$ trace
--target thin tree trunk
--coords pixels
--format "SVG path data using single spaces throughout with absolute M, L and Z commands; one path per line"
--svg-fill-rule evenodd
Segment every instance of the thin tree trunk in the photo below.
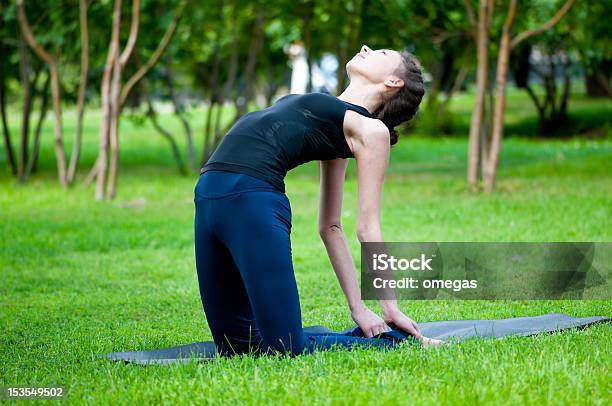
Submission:
M 432 77 L 427 94 L 425 109 L 430 112 L 434 112 L 438 110 L 438 106 L 440 90 L 440 79 L 438 62 L 434 61 L 431 67 Z
M 112 31 L 107 58 L 104 68 L 101 85 L 101 108 L 102 112 L 101 116 L 99 148 L 99 154 L 96 162 L 97 170 L 89 175 L 97 178 L 95 196 L 97 200 L 103 200 L 105 196 L 105 191 L 107 170 L 110 118 L 110 85 L 115 59 L 119 57 L 119 40 L 121 16 L 121 0 L 115 0 L 113 15 Z M 90 178 L 88 175 L 86 182 Z
M 354 11 L 351 15 L 351 18 L 349 40 L 346 59 L 343 63 L 344 67 L 348 61 L 348 51 L 359 51 L 361 45 L 359 42 L 361 36 L 363 20 L 363 8 L 365 0 L 354 0 Z
M 174 35 L 175 31 L 186 5 L 186 1 L 183 0 L 179 5 L 173 19 L 164 34 L 157 47 L 145 64 L 140 66 L 138 70 L 126 82 L 121 91 L 120 104 L 121 108 L 123 107 L 129 94 L 132 89 L 155 65 L 169 44 Z
M 62 122 L 61 101 L 59 75 L 55 61 L 49 65 L 49 69 L 51 77 L 51 89 L 52 103 L 55 119 L 54 125 L 55 131 L 55 148 L 57 157 L 58 174 L 61 184 L 65 189 L 68 185 L 67 181 L 66 158 L 62 138 Z
M 454 80 L 453 85 L 447 94 L 443 102 L 439 108 L 439 115 L 441 116 L 445 114 L 448 109 L 450 102 L 455 94 L 460 90 L 463 85 L 469 69 L 467 64 L 463 64 Z
M 224 97 L 224 88 L 219 89 L 218 83 L 220 63 L 220 48 L 218 42 L 215 43 L 213 67 L 208 86 L 210 90 L 209 104 L 206 114 L 204 129 L 204 139 L 200 166 L 202 166 L 209 156 L 211 140 L 214 142 L 217 136 L 217 131 L 219 123 L 219 114 Z M 223 22 L 225 21 L 224 14 L 224 1 L 219 1 L 219 21 L 223 30 L 224 27 Z M 220 103 L 216 110 L 217 114 L 213 117 L 214 108 L 216 103 Z M 232 34 L 235 35 L 237 24 L 233 24 L 233 29 Z
M 565 121 L 567 120 L 567 109 L 568 103 L 571 87 L 571 74 L 570 70 L 571 64 L 571 59 L 569 53 L 566 53 L 567 60 L 564 66 L 564 87 L 562 93 L 560 106 L 559 110 L 559 114 L 562 120 Z
M 2 122 L 3 134 L 4 142 L 8 160 L 9 166 L 13 175 L 17 175 L 17 165 L 12 144 L 6 111 L 6 92 L 5 77 L 3 73 L 1 78 L 0 76 L 0 113 Z
M 549 59 L 549 64 L 550 78 L 549 85 L 551 97 L 552 112 L 552 116 L 555 117 L 557 116 L 557 96 L 556 77 L 556 73 L 555 66 L 553 63 L 553 59 L 551 56 Z
M 471 188 L 475 190 L 478 180 L 479 150 L 480 133 L 482 125 L 484 108 L 484 102 L 487 82 L 488 64 L 489 20 L 488 15 L 493 12 L 491 10 L 494 2 L 491 0 L 479 0 L 477 42 L 477 65 L 476 88 L 476 97 L 471 118 L 469 140 L 468 163 L 468 182 Z
M 32 172 L 36 171 L 37 168 L 40 150 L 40 141 L 42 130 L 42 125 L 46 117 L 47 112 L 48 108 L 49 90 L 50 84 L 50 75 L 47 75 L 43 88 L 41 96 L 41 105 L 39 119 L 35 131 L 34 139 L 34 143 L 31 155 L 27 165 L 25 177 L 27 178 Z
M 110 94 L 111 110 L 109 135 L 111 158 L 110 156 L 109 176 L 107 188 L 107 197 L 112 200 L 116 194 L 116 186 L 118 173 L 119 155 L 119 131 L 121 107 L 121 75 L 124 67 L 134 49 L 139 30 L 140 14 L 140 0 L 133 0 L 130 32 L 126 46 L 118 59 L 115 59 Z
M 215 121 L 215 128 L 213 134 L 212 143 L 207 132 L 205 135 L 204 146 L 202 151 L 201 162 L 201 166 L 205 163 L 211 155 L 214 145 L 217 144 L 217 140 L 223 137 L 223 134 L 227 128 L 223 128 L 222 132 L 219 129 L 221 113 L 225 105 L 225 98 L 233 88 L 236 81 L 238 69 L 238 24 L 234 23 L 232 26 L 232 46 L 227 77 L 227 80 L 219 96 L 217 112 L 217 118 Z M 237 8 L 235 0 L 233 3 L 233 14 L 232 21 L 236 21 Z M 235 122 L 232 119 L 230 123 Z
M 17 164 L 15 159 L 14 150 L 12 145 L 10 132 L 7 118 L 6 109 L 6 90 L 5 85 L 3 82 L 0 86 L 0 111 L 2 123 L 3 131 L 3 137 L 8 160 L 9 166 L 13 175 L 17 175 Z
M 264 25 L 265 9 L 259 2 L 256 6 L 256 16 L 253 29 L 252 40 L 249 49 L 249 53 L 245 70 L 244 102 L 238 105 L 238 116 L 241 117 L 248 111 L 248 105 L 251 100 L 253 92 L 253 80 L 255 76 L 255 70 L 258 56 L 263 44 L 264 36 L 263 23 Z
M 80 154 L 82 135 L 82 123 L 84 112 L 85 96 L 87 85 L 87 79 L 89 68 L 89 41 L 87 16 L 88 0 L 79 0 L 80 15 L 81 47 L 81 67 L 77 108 L 77 118 L 75 139 L 69 165 L 67 179 L 68 183 L 73 184 L 75 177 Z
M 203 153 L 205 154 L 208 150 L 211 138 L 215 138 L 210 136 L 213 134 L 211 133 L 213 112 L 217 97 L 218 82 L 220 59 L 220 54 L 219 45 L 215 43 L 215 48 L 212 74 L 209 79 L 209 88 L 210 92 L 208 108 L 206 114 L 206 122 L 204 128 L 204 149 Z
M 508 65 L 510 52 L 522 41 L 532 36 L 540 33 L 554 26 L 570 8 L 575 0 L 568 0 L 548 22 L 537 28 L 526 31 L 513 38 L 510 37 L 510 33 L 516 14 L 517 0 L 511 0 L 509 7 L 509 11 L 503 26 L 498 58 L 496 88 L 497 86 L 497 94 L 494 118 L 494 124 L 491 145 L 489 155 L 489 161 L 485 175 L 485 191 L 490 193 L 494 189 L 503 136 L 503 123 L 505 108 L 505 89 L 508 70 Z
M 275 68 L 272 64 L 268 64 L 266 68 L 266 84 L 265 93 L 264 97 L 268 106 L 272 104 L 272 99 L 274 95 L 278 89 L 279 85 L 276 79 L 276 75 Z
M 526 84 L 525 89 L 532 100 L 538 112 L 540 122 L 543 122 L 545 118 L 544 109 L 539 100 L 533 89 L 528 85 L 530 84 Z
M 22 122 L 26 124 L 22 126 L 22 135 L 20 147 L 19 182 L 25 182 L 29 174 L 28 167 L 32 157 L 30 153 L 30 121 L 33 111 L 33 106 L 36 96 L 40 74 L 44 66 L 44 62 L 34 69 L 34 78 L 30 83 L 29 72 L 32 65 L 30 57 L 27 51 L 26 44 L 22 42 L 25 53 L 23 61 L 22 82 L 25 80 L 24 91 L 24 104 L 23 117 Z
M 480 138 L 480 163 L 478 167 L 479 171 L 478 175 L 478 179 L 482 179 L 486 170 L 489 160 L 489 151 L 491 140 L 491 134 L 494 122 L 493 122 L 495 99 L 493 89 L 493 84 L 491 79 L 489 76 L 490 72 L 488 69 L 487 74 L 487 89 L 485 97 L 486 99 L 484 106 L 482 124 Z
M 489 155 L 489 161 L 485 175 L 485 191 L 490 193 L 494 189 L 502 143 L 506 97 L 505 99 L 506 80 L 508 75 L 508 62 L 512 49 L 516 47 L 522 41 L 530 37 L 541 33 L 553 27 L 567 12 L 573 4 L 575 0 L 567 0 L 549 21 L 536 28 L 522 32 L 513 38 L 510 38 L 510 33 L 516 14 L 517 0 L 511 0 L 508 10 L 508 14 L 502 30 L 497 67 L 497 98 L 495 106 L 495 111 L 491 144 Z M 555 109 L 554 94 L 553 95 L 552 105 Z M 554 79 L 554 71 L 552 75 Z
M 348 49 L 352 42 L 352 29 L 354 10 L 348 17 L 346 24 L 348 27 L 348 34 L 344 29 L 345 24 L 342 24 L 339 34 L 341 37 L 337 43 L 336 52 L 336 57 L 339 63 L 336 75 L 337 82 L 336 95 L 338 95 L 343 91 L 346 86 L 346 68 Z M 340 7 L 338 11 L 339 15 L 344 15 L 345 11 L 343 2 L 335 3 Z M 353 0 L 353 7 L 355 7 L 355 1 Z
M 224 105 L 220 100 L 217 104 L 216 109 L 215 123 L 214 127 L 212 131 L 215 140 L 219 138 L 222 138 L 220 137 L 220 133 L 222 114 Z
M 308 1 L 304 4 L 303 19 L 303 27 L 304 43 L 304 47 L 306 51 L 306 55 L 308 70 L 308 80 L 306 90 L 307 94 L 308 93 L 312 92 L 312 64 L 313 60 L 312 55 L 312 19 L 314 10 L 313 9 L 313 4 Z
M 508 13 L 502 29 L 497 65 L 496 88 L 496 98 L 494 114 L 493 118 L 494 122 L 489 155 L 489 160 L 484 174 L 485 192 L 491 192 L 495 186 L 496 171 L 500 153 L 503 134 L 503 120 L 505 105 L 505 90 L 508 72 L 510 49 L 510 32 L 516 16 L 517 0 L 511 0 Z
M 211 125 L 212 117 L 215 105 L 214 99 L 212 96 L 209 98 L 209 102 L 206 114 L 206 120 L 204 132 L 204 149 L 202 158 L 207 160 L 208 156 L 207 154 L 211 146 L 211 143 L 214 142 L 215 136 L 211 137 L 212 134 L 211 129 Z
M 174 111 L 176 115 L 182 123 L 187 141 L 190 170 L 195 168 L 195 154 L 192 135 L 192 130 L 190 125 L 184 114 L 183 109 L 174 89 L 173 76 L 171 68 L 171 58 L 168 58 L 168 63 L 166 67 L 166 73 L 165 77 L 170 93 L 170 97 L 174 107 Z
M 486 122 L 488 121 L 483 119 L 482 124 L 482 128 L 480 132 L 479 149 L 479 155 L 478 176 L 482 178 L 482 174 L 485 172 L 489 159 L 488 154 L 489 150 L 490 138 L 489 136 L 490 132 L 490 125 Z
M 597 72 L 595 75 L 597 82 L 602 89 L 605 91 L 601 92 L 609 98 L 612 98 L 612 85 L 610 84 L 610 80 L 605 74 L 601 72 Z
M 31 67 L 31 61 L 28 50 L 24 41 L 22 40 L 19 45 L 20 57 L 20 73 L 23 92 L 22 122 L 21 129 L 21 133 L 19 153 L 19 157 L 17 165 L 17 177 L 20 182 L 25 182 L 25 172 L 28 155 L 28 147 L 29 125 L 30 119 L 32 98 L 29 74 Z
M 87 188 L 96 178 L 98 173 L 100 156 L 99 155 L 94 163 L 94 164 L 84 179 L 82 184 L 83 188 Z
M 173 156 L 174 156 L 180 174 L 186 174 L 187 172 L 181 156 L 179 148 L 171 133 L 163 128 L 159 123 L 157 119 L 157 114 L 153 106 L 150 93 L 146 85 L 144 80 L 139 82 L 141 87 L 142 91 L 147 103 L 147 116 L 151 121 L 154 127 L 170 144 Z
M 108 91 L 108 112 L 109 116 L 108 125 L 108 140 L 110 144 L 110 162 L 106 194 L 109 199 L 115 198 L 118 172 L 119 156 L 119 138 L 120 116 L 122 108 L 132 88 L 151 68 L 157 61 L 167 46 L 174 33 L 177 23 L 185 6 L 186 2 L 182 1 L 174 18 L 151 57 L 128 81 L 125 86 L 121 89 L 121 76 L 123 69 L 134 50 L 139 30 L 140 18 L 140 0 L 134 0 L 132 4 L 132 12 L 130 30 L 127 44 L 119 56 L 119 44 L 120 0 L 115 1 L 119 2 L 118 19 L 118 23 L 115 29 L 115 20 L 113 24 L 113 36 L 117 30 L 115 51 L 116 58 L 112 59 L 112 77 Z M 105 177 L 101 171 L 98 175 L 97 199 L 104 199 Z M 99 157 L 98 161 L 102 171 L 106 166 L 106 160 Z
M 119 122 L 120 114 L 119 99 L 121 83 L 121 67 L 120 58 L 115 58 L 111 83 L 110 94 L 110 123 L 109 127 L 110 155 L 109 175 L 106 192 L 108 199 L 112 200 L 115 196 L 119 154 Z
M 345 67 L 346 63 L 343 61 L 346 61 L 347 49 L 346 40 L 347 39 L 343 38 L 338 41 L 336 49 L 336 58 L 339 62 L 338 67 L 336 74 L 336 84 L 337 82 L 336 91 L 336 95 L 338 95 L 344 90 L 345 86 Z
M 35 39 L 29 25 L 22 0 L 17 0 L 18 16 L 19 24 L 22 32 L 28 44 L 42 60 L 46 62 L 48 66 L 51 79 L 51 83 L 52 101 L 55 118 L 54 126 L 55 138 L 55 147 L 59 181 L 65 189 L 68 185 L 67 181 L 66 158 L 62 138 L 62 122 L 61 101 L 60 84 L 59 75 L 56 58 L 40 46 Z

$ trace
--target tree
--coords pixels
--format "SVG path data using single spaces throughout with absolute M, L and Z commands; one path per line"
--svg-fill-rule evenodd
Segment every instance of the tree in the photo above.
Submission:
M 480 147 L 484 108 L 485 96 L 487 84 L 488 68 L 488 50 L 491 24 L 494 8 L 494 0 L 480 0 L 478 13 L 476 42 L 477 46 L 476 96 L 472 112 L 469 136 L 468 163 L 468 183 L 473 189 L 476 185 L 478 180 L 478 171 L 480 159 Z M 468 10 L 468 16 L 474 16 L 470 0 L 466 0 L 465 4 Z
M 85 103 L 85 94 L 87 86 L 87 82 L 89 67 L 89 31 L 87 18 L 88 0 L 79 0 L 79 20 L 81 36 L 81 70 L 79 84 L 77 108 L 77 121 L 75 139 L 72 152 L 67 176 L 67 180 L 70 185 L 74 182 L 81 148 L 82 130 L 82 126 Z
M 132 4 L 131 23 L 128 39 L 124 49 L 120 53 L 120 29 L 122 0 L 115 0 L 113 14 L 112 33 L 101 85 L 102 122 L 100 127 L 99 146 L 99 154 L 94 167 L 87 178 L 86 183 L 96 178 L 96 187 L 95 196 L 99 201 L 106 197 L 114 199 L 116 192 L 119 158 L 119 123 L 121 111 L 132 88 L 155 65 L 166 48 L 172 37 L 179 19 L 187 1 L 181 1 L 175 16 L 154 53 L 145 64 L 141 66 L 122 88 L 121 83 L 121 76 L 126 64 L 134 49 L 139 31 L 140 15 L 140 0 L 133 0 Z
M 510 52 L 526 39 L 541 33 L 553 27 L 567 12 L 576 0 L 567 0 L 551 19 L 537 28 L 526 30 L 513 37 L 511 33 L 517 13 L 517 0 L 510 0 L 502 30 L 497 58 L 496 77 L 496 92 L 491 139 L 483 166 L 484 188 L 486 192 L 492 192 L 494 188 L 503 136 L 503 123 L 505 108 L 505 91 L 507 80 Z M 470 128 L 470 140 L 468 162 L 468 182 L 472 188 L 476 187 L 478 170 L 480 133 L 482 126 L 482 107 L 484 103 L 486 72 L 480 76 L 480 82 L 477 74 L 477 89 L 476 100 Z M 478 60 L 479 72 L 486 69 L 487 46 L 490 35 L 488 30 L 493 10 L 493 0 L 480 0 L 478 47 L 479 51 Z
M 34 37 L 27 18 L 24 5 L 22 0 L 17 0 L 19 24 L 23 35 L 28 44 L 41 59 L 47 64 L 51 80 L 52 102 L 55 118 L 54 130 L 55 136 L 55 148 L 59 182 L 64 187 L 68 187 L 68 181 L 66 167 L 66 157 L 63 144 L 60 82 L 57 64 L 57 57 L 53 55 L 39 45 Z

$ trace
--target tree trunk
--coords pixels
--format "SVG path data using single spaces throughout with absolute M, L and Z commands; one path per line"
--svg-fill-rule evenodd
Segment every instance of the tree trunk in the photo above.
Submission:
M 348 26 L 348 31 L 345 36 L 343 29 L 341 32 L 342 39 L 338 42 L 337 53 L 337 57 L 339 64 L 337 74 L 337 83 L 336 94 L 339 95 L 343 91 L 346 86 L 346 82 L 347 76 L 345 67 L 348 62 L 348 58 L 349 48 L 351 51 L 358 51 L 359 46 L 358 41 L 360 37 L 362 20 L 361 15 L 363 7 L 363 0 L 352 0 L 353 10 L 349 15 L 346 23 Z M 341 8 L 339 12 L 344 14 L 345 10 L 342 2 L 338 2 Z
M 24 41 L 20 41 L 19 49 L 20 53 L 20 73 L 23 92 L 22 122 L 21 129 L 21 133 L 19 153 L 19 157 L 17 165 L 17 177 L 20 182 L 25 182 L 25 172 L 28 155 L 28 145 L 29 127 L 32 99 L 31 88 L 29 74 L 31 67 L 31 60 L 26 45 Z
M 40 150 L 40 141 L 42 129 L 42 125 L 46 117 L 47 112 L 48 108 L 49 90 L 50 84 L 50 77 L 48 74 L 41 94 L 41 105 L 39 119 L 35 131 L 34 140 L 34 144 L 26 170 L 26 179 L 33 172 L 37 170 L 39 156 Z
M 88 0 L 79 0 L 80 14 L 81 48 L 81 67 L 77 108 L 77 118 L 75 139 L 69 165 L 67 179 L 68 183 L 73 184 L 75 177 L 81 148 L 82 132 L 82 122 L 84 113 L 85 97 L 89 67 L 89 46 L 88 25 L 87 16 Z
M 340 95 L 346 86 L 345 81 L 345 69 L 346 62 L 347 48 L 346 39 L 343 38 L 338 41 L 336 49 L 336 58 L 339 62 L 337 71 L 336 76 L 337 87 L 336 88 L 336 95 Z
M 442 116 L 447 113 L 451 101 L 454 95 L 460 90 L 464 83 L 468 72 L 469 68 L 467 64 L 463 64 L 460 68 L 456 76 L 452 86 L 447 93 L 443 102 L 439 107 L 439 115 Z
M 563 66 L 564 78 L 564 85 L 561 98 L 559 110 L 559 115 L 562 122 L 567 122 L 568 120 L 567 109 L 569 97 L 571 89 L 571 59 L 570 54 L 566 51 L 566 60 Z
M 508 70 L 510 52 L 522 41 L 534 35 L 541 33 L 555 25 L 565 14 L 576 0 L 567 0 L 564 4 L 549 21 L 537 28 L 525 31 L 510 39 L 510 33 L 516 14 L 517 0 L 511 0 L 508 13 L 502 31 L 502 36 L 500 42 L 497 70 L 497 79 L 496 84 L 497 92 L 492 139 L 489 155 L 489 161 L 485 175 L 485 191 L 490 193 L 494 189 L 503 135 L 503 123 L 505 108 L 505 89 Z M 551 92 L 553 99 L 552 101 L 553 109 L 555 104 L 554 97 L 554 93 Z
M 516 14 L 517 0 L 511 0 L 507 17 L 503 27 L 500 43 L 497 66 L 496 87 L 496 95 L 495 108 L 493 118 L 493 127 L 489 157 L 489 161 L 485 169 L 484 178 L 485 192 L 492 192 L 495 184 L 496 174 L 503 134 L 503 121 L 505 106 L 505 89 L 507 80 L 510 50 L 510 31 L 513 25 Z
M 110 94 L 110 119 L 109 130 L 110 154 L 109 177 L 106 192 L 108 200 L 111 200 L 115 197 L 119 155 L 119 127 L 120 111 L 119 100 L 121 84 L 121 76 L 122 70 L 120 58 L 115 58 L 111 83 Z
M 140 0 L 133 0 L 130 30 L 129 36 L 125 47 L 119 56 L 114 61 L 114 66 L 110 92 L 110 119 L 109 128 L 110 150 L 111 153 L 110 162 L 108 183 L 106 191 L 108 199 L 115 199 L 119 160 L 119 131 L 121 108 L 121 74 L 134 49 L 139 30 L 140 14 Z
M 147 88 L 143 79 L 140 83 L 142 91 L 147 103 L 147 116 L 151 121 L 154 127 L 170 144 L 172 153 L 175 159 L 180 174 L 186 174 L 187 172 L 180 153 L 178 146 L 171 133 L 162 127 L 157 120 L 157 114 L 153 106 L 150 93 Z
M 0 78 L 0 114 L 2 122 L 3 135 L 5 147 L 7 155 L 9 166 L 13 175 L 17 175 L 17 165 L 14 154 L 14 150 L 12 144 L 8 121 L 6 111 L 6 86 L 5 81 L 6 77 L 3 73 Z
M 96 187 L 95 196 L 97 200 L 103 200 L 105 196 L 105 192 L 108 158 L 109 129 L 110 125 L 110 85 L 115 59 L 119 58 L 119 34 L 121 18 L 121 0 L 115 0 L 113 15 L 112 31 L 107 58 L 104 68 L 101 84 L 101 118 L 99 142 L 99 154 L 96 163 L 98 168 L 94 176 L 96 177 Z
M 212 120 L 215 103 L 217 98 L 218 82 L 220 59 L 220 48 L 218 42 L 215 46 L 214 56 L 212 73 L 210 77 L 208 86 L 210 91 L 208 108 L 206 114 L 206 121 L 204 129 L 204 139 L 203 156 L 209 150 L 210 140 L 215 138 L 211 137 L 212 133 Z
M 62 138 L 62 122 L 61 99 L 59 74 L 57 64 L 57 59 L 39 45 L 35 39 L 29 25 L 22 0 L 17 0 L 18 15 L 18 19 L 21 31 L 28 44 L 41 59 L 47 63 L 51 80 L 52 103 L 55 117 L 54 127 L 55 139 L 55 148 L 59 180 L 61 185 L 65 188 L 68 186 L 67 180 L 66 163 L 66 158 Z
M 238 24 L 232 24 L 232 46 L 226 82 L 219 96 L 217 112 L 217 118 L 215 121 L 215 126 L 211 143 L 208 138 L 206 138 L 201 158 L 201 166 L 205 163 L 211 155 L 213 148 L 223 136 L 228 127 L 224 127 L 220 130 L 221 115 L 222 111 L 225 106 L 226 95 L 230 94 L 236 81 L 238 70 Z M 235 2 L 233 2 L 233 16 L 232 21 L 236 20 L 237 7 Z M 229 121 L 233 124 L 234 120 Z
M 67 181 L 66 158 L 62 138 L 62 120 L 61 101 L 59 75 L 56 62 L 55 61 L 49 65 L 49 69 L 51 77 L 51 88 L 52 104 L 54 112 L 55 120 L 54 126 L 55 130 L 55 147 L 57 158 L 58 174 L 61 184 L 65 189 L 68 185 Z
M 489 32 L 490 22 L 488 16 L 492 12 L 493 0 L 479 0 L 477 42 L 477 64 L 476 87 L 476 97 L 472 113 L 471 119 L 469 139 L 468 164 L 468 182 L 472 190 L 476 188 L 478 180 L 479 150 L 480 133 L 482 125 L 484 108 L 485 95 L 487 83 L 488 65 L 488 52 Z
M 279 83 L 277 79 L 275 67 L 273 64 L 268 64 L 266 68 L 266 85 L 265 92 L 264 96 L 266 101 L 266 105 L 268 106 L 272 104 L 272 100 L 277 91 L 279 87 Z
M 119 106 L 122 109 L 132 88 L 148 73 L 157 62 L 169 44 L 174 34 L 187 2 L 183 0 L 179 5 L 172 21 L 166 30 L 156 49 L 144 65 L 141 64 L 136 72 L 129 80 L 127 80 L 121 91 Z
M 610 83 L 610 79 L 606 77 L 606 75 L 602 73 L 597 71 L 591 72 L 585 72 L 585 81 L 586 93 L 589 97 L 596 98 L 603 97 L 612 98 L 612 86 Z
M 252 98 L 253 92 L 253 81 L 255 78 L 255 70 L 259 53 L 263 45 L 265 32 L 263 28 L 265 15 L 265 7 L 258 3 L 256 6 L 256 18 L 254 22 L 252 40 L 249 49 L 249 53 L 245 70 L 245 76 L 244 98 L 243 103 L 240 103 L 238 107 L 238 116 L 241 117 L 248 111 L 248 105 Z
M 171 59 L 169 56 L 168 58 L 165 77 L 170 93 L 170 97 L 174 107 L 174 111 L 176 115 L 182 123 L 187 141 L 190 170 L 195 168 L 195 153 L 193 144 L 192 131 L 190 124 L 186 118 L 181 104 L 177 96 L 174 88 L 173 77 L 171 66 Z
M 302 10 L 304 43 L 304 47 L 306 51 L 306 55 L 308 70 L 308 80 L 306 88 L 306 92 L 308 93 L 312 92 L 312 65 L 313 61 L 312 54 L 312 19 L 314 10 L 313 9 L 313 4 L 308 1 L 304 4 Z
M 487 73 L 487 88 L 485 98 L 486 100 L 483 107 L 483 115 L 480 138 L 480 163 L 478 166 L 478 179 L 482 179 L 489 161 L 489 150 L 491 142 L 491 134 L 493 126 L 493 114 L 495 102 L 493 88 L 493 84 L 489 76 L 489 70 Z

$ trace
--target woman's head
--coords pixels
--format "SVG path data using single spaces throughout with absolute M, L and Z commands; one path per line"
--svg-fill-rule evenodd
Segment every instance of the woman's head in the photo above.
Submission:
M 424 95 L 424 86 L 420 63 L 414 55 L 406 50 L 397 51 L 388 49 L 373 50 L 364 45 L 359 53 L 354 56 L 346 65 L 347 72 L 351 83 L 355 80 L 369 87 L 373 84 L 379 91 L 381 103 L 372 116 L 384 122 L 389 129 L 391 136 L 390 142 L 392 146 L 398 141 L 398 135 L 394 127 L 413 118 L 417 111 Z

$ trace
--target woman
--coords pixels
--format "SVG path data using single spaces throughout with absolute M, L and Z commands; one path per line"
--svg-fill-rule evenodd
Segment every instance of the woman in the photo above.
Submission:
M 345 65 L 351 83 L 339 97 L 318 93 L 286 95 L 267 108 L 244 115 L 230 130 L 203 167 L 195 191 L 195 249 L 198 278 L 202 302 L 217 349 L 223 356 L 248 352 L 264 353 L 278 351 L 294 355 L 335 345 L 349 347 L 355 344 L 388 348 L 392 341 L 376 337 L 389 331 L 391 324 L 417 339 L 424 345 L 437 345 L 442 342 L 424 337 L 415 322 L 400 311 L 396 301 L 381 301 L 383 318 L 379 317 L 365 306 L 360 296 L 354 264 L 340 222 L 343 183 L 348 158 L 355 158 L 357 163 L 359 195 L 358 237 L 360 241 L 383 241 L 380 226 L 381 194 L 391 146 L 397 142 L 398 136 L 393 127 L 413 118 L 424 94 L 421 70 L 415 57 L 407 51 L 374 50 L 365 46 Z M 291 256 L 291 207 L 285 192 L 284 178 L 288 170 L 311 160 L 321 160 L 321 197 L 319 217 L 320 234 L 348 303 L 352 317 L 363 333 L 363 337 L 329 334 L 310 335 L 303 332 L 300 305 Z

